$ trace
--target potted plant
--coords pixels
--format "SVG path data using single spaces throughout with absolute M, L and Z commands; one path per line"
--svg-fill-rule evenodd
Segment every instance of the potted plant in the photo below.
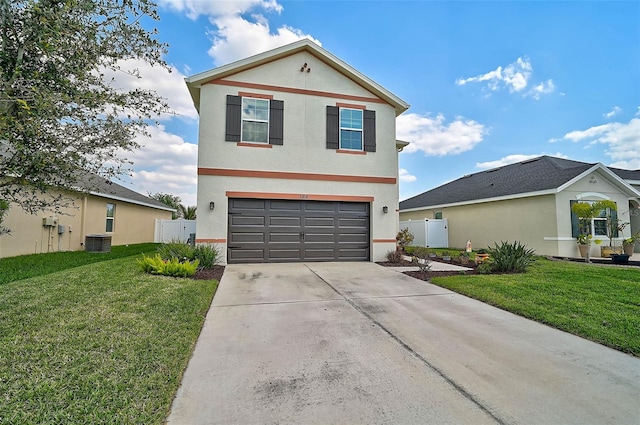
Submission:
M 580 234 L 577 238 L 577 242 L 581 258 L 586 258 L 587 256 L 587 250 L 589 246 L 588 242 L 591 237 L 591 235 L 584 234 Z
M 632 256 L 633 254 L 636 242 L 640 241 L 640 232 L 637 232 L 637 233 L 623 240 L 623 253 Z
M 442 259 L 446 261 L 450 261 L 451 260 L 450 253 L 448 251 L 444 250 L 441 254 L 442 255 Z
M 475 256 L 475 260 L 476 264 L 478 264 L 483 263 L 489 259 L 489 255 L 486 249 L 483 248 L 478 250 Z

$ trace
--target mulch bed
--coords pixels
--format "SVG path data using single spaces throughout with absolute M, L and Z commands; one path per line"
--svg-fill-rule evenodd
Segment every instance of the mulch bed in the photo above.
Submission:
M 446 261 L 441 258 L 437 258 L 435 261 L 442 263 L 452 264 L 453 265 L 470 268 L 472 270 L 460 271 L 429 271 L 425 272 L 415 271 L 406 271 L 402 273 L 420 280 L 427 281 L 434 277 L 441 277 L 459 275 L 463 274 L 467 275 L 476 274 L 476 269 L 477 265 L 473 262 L 469 262 L 468 264 L 463 264 L 455 260 Z M 415 267 L 415 265 L 409 261 L 404 260 L 400 262 L 395 263 L 391 262 L 377 262 L 377 264 L 387 267 Z
M 209 269 L 205 269 L 197 271 L 191 278 L 193 279 L 206 280 L 216 279 L 219 283 L 224 273 L 225 266 L 216 265 Z

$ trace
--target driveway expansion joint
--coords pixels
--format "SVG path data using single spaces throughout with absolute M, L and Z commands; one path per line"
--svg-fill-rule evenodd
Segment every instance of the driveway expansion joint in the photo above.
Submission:
M 322 303 L 340 301 L 345 301 L 345 297 L 341 297 L 337 298 L 328 299 L 306 300 L 282 301 L 250 303 L 226 304 L 220 305 L 212 305 L 211 308 L 228 307 L 254 306 L 267 305 L 292 304 L 317 303 Z
M 429 361 L 401 339 L 393 333 L 353 301 L 353 299 L 348 298 L 315 271 L 305 264 L 308 269 L 342 298 L 358 312 L 364 316 L 389 336 L 404 349 L 443 379 L 464 397 L 493 419 L 500 425 L 507 425 L 507 423 L 500 418 L 480 401 L 475 398 L 472 394 L 467 391 L 459 384 L 450 377 L 443 371 L 429 362 Z

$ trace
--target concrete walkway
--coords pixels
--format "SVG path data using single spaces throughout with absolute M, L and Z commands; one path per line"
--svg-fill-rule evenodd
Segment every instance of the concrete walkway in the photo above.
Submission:
M 228 265 L 168 418 L 168 424 L 485 424 L 640 424 L 640 360 L 616 351 L 514 315 L 371 263 L 313 263 L 301 264 Z

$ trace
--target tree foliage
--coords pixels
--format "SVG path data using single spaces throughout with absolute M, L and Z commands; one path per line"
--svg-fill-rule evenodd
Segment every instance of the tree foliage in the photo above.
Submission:
M 197 215 L 196 213 L 197 207 L 195 206 L 186 206 L 180 203 L 179 208 L 179 214 L 183 219 L 188 220 L 196 220 Z
M 591 203 L 589 202 L 576 202 L 571 207 L 572 212 L 574 212 L 583 223 L 579 228 L 587 228 L 587 233 L 586 238 L 580 236 L 578 240 L 582 239 L 586 240 L 587 244 L 586 255 L 586 262 L 590 264 L 590 254 L 592 234 L 591 233 L 591 222 L 593 219 L 598 217 L 604 212 L 606 213 L 607 225 L 610 241 L 610 245 L 612 240 L 613 231 L 609 230 L 611 226 L 612 216 L 611 211 L 617 210 L 617 206 L 616 203 L 610 200 L 604 200 Z
M 168 68 L 163 59 L 166 47 L 155 39 L 156 31 L 147 31 L 141 23 L 142 19 L 158 20 L 155 4 L 149 0 L 0 0 L 0 198 L 32 213 L 47 208 L 59 209 L 72 203 L 69 195 L 52 195 L 52 188 L 63 189 L 59 193 L 80 189 L 91 190 L 83 182 L 87 172 L 110 178 L 124 173 L 130 163 L 121 155 L 138 147 L 134 137 L 142 132 L 154 117 L 169 110 L 166 102 L 154 92 L 137 88 L 125 89 L 114 83 L 114 74 L 125 72 L 139 77 L 134 64 L 146 63 Z
M 161 192 L 156 193 L 148 193 L 148 196 L 153 199 L 162 203 L 167 206 L 176 210 L 172 214 L 172 220 L 179 218 L 179 214 L 182 200 L 179 196 Z

